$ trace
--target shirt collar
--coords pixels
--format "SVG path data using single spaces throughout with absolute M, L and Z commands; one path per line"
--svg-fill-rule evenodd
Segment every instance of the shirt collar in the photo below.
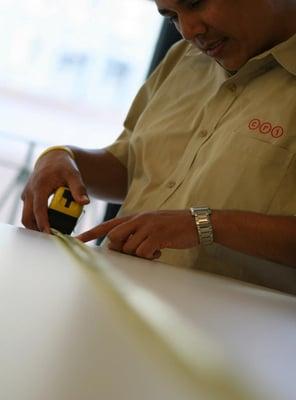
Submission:
M 262 60 L 266 59 L 270 60 L 271 57 L 275 59 L 278 64 L 279 64 L 290 73 L 296 76 L 296 64 L 295 60 L 296 48 L 296 34 L 295 34 L 285 41 L 280 43 L 272 48 L 252 58 L 248 61 L 246 65 L 250 62 L 257 60 Z M 187 51 L 187 56 L 193 56 L 200 55 L 203 53 L 193 45 L 191 45 Z
M 287 71 L 296 76 L 296 64 L 295 60 L 296 46 L 296 34 L 292 36 L 287 40 L 279 44 L 271 49 L 270 51 L 273 56 L 279 64 L 283 66 Z

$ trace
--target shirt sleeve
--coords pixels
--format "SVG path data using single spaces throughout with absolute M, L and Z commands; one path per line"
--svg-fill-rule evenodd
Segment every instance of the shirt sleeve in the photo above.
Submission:
M 129 148 L 129 142 L 135 127 L 141 115 L 158 89 L 170 74 L 180 60 L 186 53 L 190 46 L 186 41 L 182 40 L 172 46 L 163 60 L 146 81 L 140 89 L 133 101 L 124 123 L 124 128 L 122 132 L 115 142 L 107 147 L 106 150 L 110 152 L 114 156 L 125 166 L 128 168 Z

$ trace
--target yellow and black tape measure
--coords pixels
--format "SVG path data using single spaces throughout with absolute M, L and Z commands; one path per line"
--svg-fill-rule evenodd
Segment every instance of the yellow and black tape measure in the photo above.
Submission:
M 59 187 L 56 191 L 51 201 L 48 209 L 48 213 L 49 223 L 50 227 L 55 229 L 65 234 L 71 234 L 76 224 L 78 219 L 82 212 L 83 206 L 75 202 L 70 190 L 68 187 Z

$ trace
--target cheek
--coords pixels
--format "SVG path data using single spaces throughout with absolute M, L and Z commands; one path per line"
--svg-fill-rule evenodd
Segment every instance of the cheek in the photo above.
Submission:
M 250 31 L 249 34 L 243 35 L 240 36 L 239 41 L 240 52 L 245 55 L 248 59 L 251 58 L 260 53 L 263 45 L 262 42 L 262 38 L 261 40 L 260 35 L 256 35 L 256 31 Z
M 248 55 L 253 52 L 254 48 L 257 44 L 256 40 L 254 38 L 254 34 L 250 28 L 247 22 L 243 19 L 239 22 L 231 25 L 229 24 L 228 30 L 226 34 L 230 39 L 239 54 L 246 54 Z

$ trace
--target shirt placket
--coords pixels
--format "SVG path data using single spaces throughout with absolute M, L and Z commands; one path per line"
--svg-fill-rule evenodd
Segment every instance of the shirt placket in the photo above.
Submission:
M 205 105 L 203 121 L 196 130 L 175 170 L 172 173 L 163 183 L 162 192 L 151 198 L 151 202 L 158 205 L 159 208 L 164 207 L 169 198 L 178 190 L 191 168 L 200 151 L 202 151 L 204 145 L 214 133 L 216 127 L 223 116 L 232 105 L 238 96 L 242 89 L 234 79 L 230 78 L 222 84 L 214 98 Z

